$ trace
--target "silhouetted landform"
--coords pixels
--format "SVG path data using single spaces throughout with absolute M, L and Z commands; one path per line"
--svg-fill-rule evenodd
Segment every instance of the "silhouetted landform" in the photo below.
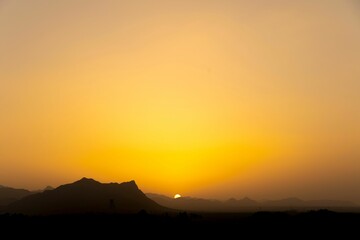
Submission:
M 295 208 L 343 208 L 356 207 L 358 206 L 354 203 L 349 201 L 345 201 L 323 200 L 318 200 L 304 201 L 300 199 L 296 198 L 286 198 L 286 199 L 267 201 L 263 203 L 264 207 L 282 207 Z
M 48 187 L 45 187 L 43 191 L 52 190 L 53 190 L 55 189 L 51 186 L 46 186 Z
M 2 186 L 0 186 L 0 206 L 5 206 L 22 198 L 31 194 L 33 193 L 29 191 L 24 189 L 18 189 Z
M 296 198 L 290 198 L 278 200 L 258 202 L 249 198 L 237 199 L 232 198 L 226 201 L 222 201 L 188 197 L 183 197 L 175 199 L 160 194 L 148 193 L 147 196 L 159 204 L 169 208 L 187 211 L 204 212 L 242 212 L 271 211 L 298 210 L 306 211 L 311 210 L 321 209 L 325 208 L 338 211 L 360 211 L 360 207 L 351 202 L 345 201 L 322 200 L 312 201 L 306 201 Z
M 112 183 L 104 184 L 88 178 L 84 178 L 73 183 L 60 186 L 53 190 L 48 190 L 38 193 L 30 195 L 10 204 L 3 211 L 10 213 L 17 213 L 31 215 L 45 215 L 62 214 L 109 213 L 113 214 L 118 213 L 136 213 L 142 210 L 152 213 L 159 212 L 165 212 L 166 209 L 147 197 L 137 186 L 135 181 L 120 183 Z
M 337 239 L 359 239 L 360 231 L 359 232 L 360 213 L 339 213 L 326 210 L 303 212 L 258 212 L 253 214 L 245 213 L 213 213 L 193 214 L 185 212 L 180 212 L 168 214 L 149 214 L 143 210 L 136 214 L 101 214 L 38 216 L 10 215 L 6 214 L 0 215 L 1 236 L 7 236 L 6 240 L 34 236 L 38 239 L 43 238 L 50 239 L 54 237 L 68 239 L 68 238 L 91 239 L 134 239 L 141 237 L 145 239 L 178 239 L 241 239 L 263 237 L 267 240 L 271 237 L 291 239 L 296 238 L 306 239 L 330 237 Z
M 306 201 L 296 198 L 291 198 L 276 200 L 258 202 L 249 198 L 238 199 L 232 198 L 225 201 L 187 197 L 183 197 L 175 199 L 163 195 L 150 193 L 146 195 L 139 190 L 134 181 L 119 184 L 115 183 L 103 184 L 88 178 L 84 178 L 74 183 L 61 186 L 55 189 L 49 186 L 42 190 L 32 192 L 22 189 L 16 189 L 0 186 L 0 213 L 3 212 L 29 214 L 63 214 L 86 213 L 133 213 L 143 209 L 151 212 L 178 211 L 203 212 L 246 212 L 269 211 L 282 211 L 291 210 L 304 211 L 320 209 L 328 209 L 337 211 L 360 212 L 360 206 L 351 202 L 326 200 Z
M 31 191 L 29 190 L 23 189 L 19 189 L 8 187 L 7 187 L 0 185 L 0 212 L 6 206 L 18 200 L 22 199 L 22 198 L 33 194 L 38 193 L 49 190 L 53 190 L 54 188 L 50 186 L 48 186 L 42 190 Z
M 315 237 L 338 236 L 342 239 L 348 238 L 359 239 L 360 213 L 356 207 L 347 208 L 348 212 L 337 212 L 324 209 L 307 211 L 307 206 L 322 205 L 343 206 L 349 202 L 325 201 L 305 201 L 294 198 L 272 201 L 258 202 L 248 198 L 232 199 L 222 202 L 217 200 L 199 199 L 187 197 L 175 199 L 156 194 L 148 194 L 149 198 L 140 190 L 134 181 L 122 183 L 111 183 L 103 184 L 87 177 L 73 183 L 64 185 L 54 189 L 45 190 L 39 193 L 34 193 L 24 190 L 28 195 L 0 210 L 0 221 L 1 237 L 5 236 L 9 239 L 34 236 L 38 239 L 43 237 L 47 239 L 54 237 L 68 238 L 69 236 L 82 238 L 129 238 L 134 239 L 141 237 L 161 239 L 178 238 L 221 239 L 263 236 L 268 237 L 273 236 L 291 238 L 300 236 L 304 238 Z M 299 205 L 299 211 L 274 211 L 278 208 L 292 208 Z M 272 211 L 264 211 L 267 207 Z M 190 209 L 186 211 L 180 209 Z

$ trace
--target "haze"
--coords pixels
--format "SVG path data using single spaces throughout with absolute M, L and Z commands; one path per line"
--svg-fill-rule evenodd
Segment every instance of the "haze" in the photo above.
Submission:
M 0 1 L 0 185 L 36 189 L 49 185 L 55 186 L 87 176 L 106 182 L 135 180 L 144 192 L 156 192 L 172 196 L 176 193 L 186 196 L 221 198 L 249 196 L 256 199 L 291 197 L 360 201 L 360 36 L 360 3 L 354 0 L 282 1 L 107 1 L 6 1 Z

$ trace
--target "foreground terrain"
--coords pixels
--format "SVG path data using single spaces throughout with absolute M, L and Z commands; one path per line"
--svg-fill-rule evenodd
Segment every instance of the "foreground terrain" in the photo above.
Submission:
M 215 237 L 237 238 L 245 235 L 258 236 L 280 236 L 293 238 L 297 236 L 310 237 L 314 235 L 321 236 L 330 236 L 337 235 L 346 238 L 350 237 L 354 238 L 359 237 L 360 219 L 360 213 L 338 213 L 325 210 L 320 210 L 300 213 L 296 212 L 268 212 L 246 213 L 204 213 L 200 214 L 181 212 L 176 213 L 172 212 L 159 215 L 152 215 L 144 211 L 134 214 L 98 215 L 93 214 L 87 215 L 70 215 L 36 216 L 14 215 L 4 214 L 0 216 L 0 225 L 4 236 L 13 238 L 25 236 L 32 236 L 49 238 L 56 237 L 90 237 L 94 236 L 119 239 L 126 237 L 134 238 L 141 236 L 163 238 L 174 238 Z

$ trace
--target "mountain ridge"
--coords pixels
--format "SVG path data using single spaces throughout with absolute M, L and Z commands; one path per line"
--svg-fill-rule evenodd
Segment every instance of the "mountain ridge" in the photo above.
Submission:
M 149 198 L 141 191 L 133 180 L 128 182 L 118 183 L 102 183 L 90 178 L 83 178 L 72 183 L 62 185 L 52 190 L 49 190 L 27 196 L 7 206 L 6 211 L 10 213 L 19 213 L 31 215 L 73 214 L 96 213 L 135 213 L 144 210 L 150 212 L 157 212 L 166 211 L 167 209 L 161 206 Z
M 61 185 L 57 188 L 47 187 L 45 189 L 36 191 L 30 191 L 23 189 L 15 189 L 4 186 L 0 187 L 0 207 L 10 213 L 39 214 L 84 213 L 133 213 L 142 210 L 153 212 L 178 210 L 183 211 L 206 212 L 235 212 L 291 210 L 308 210 L 328 208 L 333 210 L 352 209 L 359 209 L 359 205 L 349 201 L 323 200 L 313 200 L 307 201 L 294 197 L 275 200 L 270 200 L 256 201 L 248 197 L 240 199 L 231 198 L 224 201 L 213 199 L 209 199 L 189 197 L 181 197 L 177 199 L 172 198 L 165 195 L 150 193 L 144 194 L 139 188 L 134 180 L 120 183 L 114 182 L 102 183 L 91 178 L 84 177 L 71 183 Z M 15 197 L 11 194 L 13 190 Z
M 28 190 L 24 189 L 18 189 L 9 187 L 1 186 L 0 189 L 0 206 L 5 206 L 24 197 L 32 194 L 32 192 Z
M 337 210 L 342 210 L 342 208 L 359 208 L 360 206 L 352 202 L 348 201 L 324 200 L 310 200 L 306 201 L 293 197 L 276 200 L 256 201 L 247 197 L 240 199 L 231 198 L 225 201 L 213 200 L 205 199 L 201 198 L 183 197 L 175 199 L 164 195 L 152 193 L 147 193 L 147 196 L 163 206 L 180 210 L 209 212 L 230 212 L 253 211 L 268 211 L 289 210 L 293 209 L 300 210 L 310 210 L 327 208 Z

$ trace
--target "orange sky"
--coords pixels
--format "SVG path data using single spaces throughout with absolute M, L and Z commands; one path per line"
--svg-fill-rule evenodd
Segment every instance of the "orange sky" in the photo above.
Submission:
M 33 189 L 70 182 L 85 176 L 104 181 L 126 181 L 134 179 L 145 192 L 152 192 L 220 198 L 234 197 L 277 198 L 294 196 L 306 199 L 327 198 L 360 202 L 360 79 L 360 5 L 356 0 L 280 1 L 164 1 L 39 1 L 6 1 L 0 1 L 0 184 Z

